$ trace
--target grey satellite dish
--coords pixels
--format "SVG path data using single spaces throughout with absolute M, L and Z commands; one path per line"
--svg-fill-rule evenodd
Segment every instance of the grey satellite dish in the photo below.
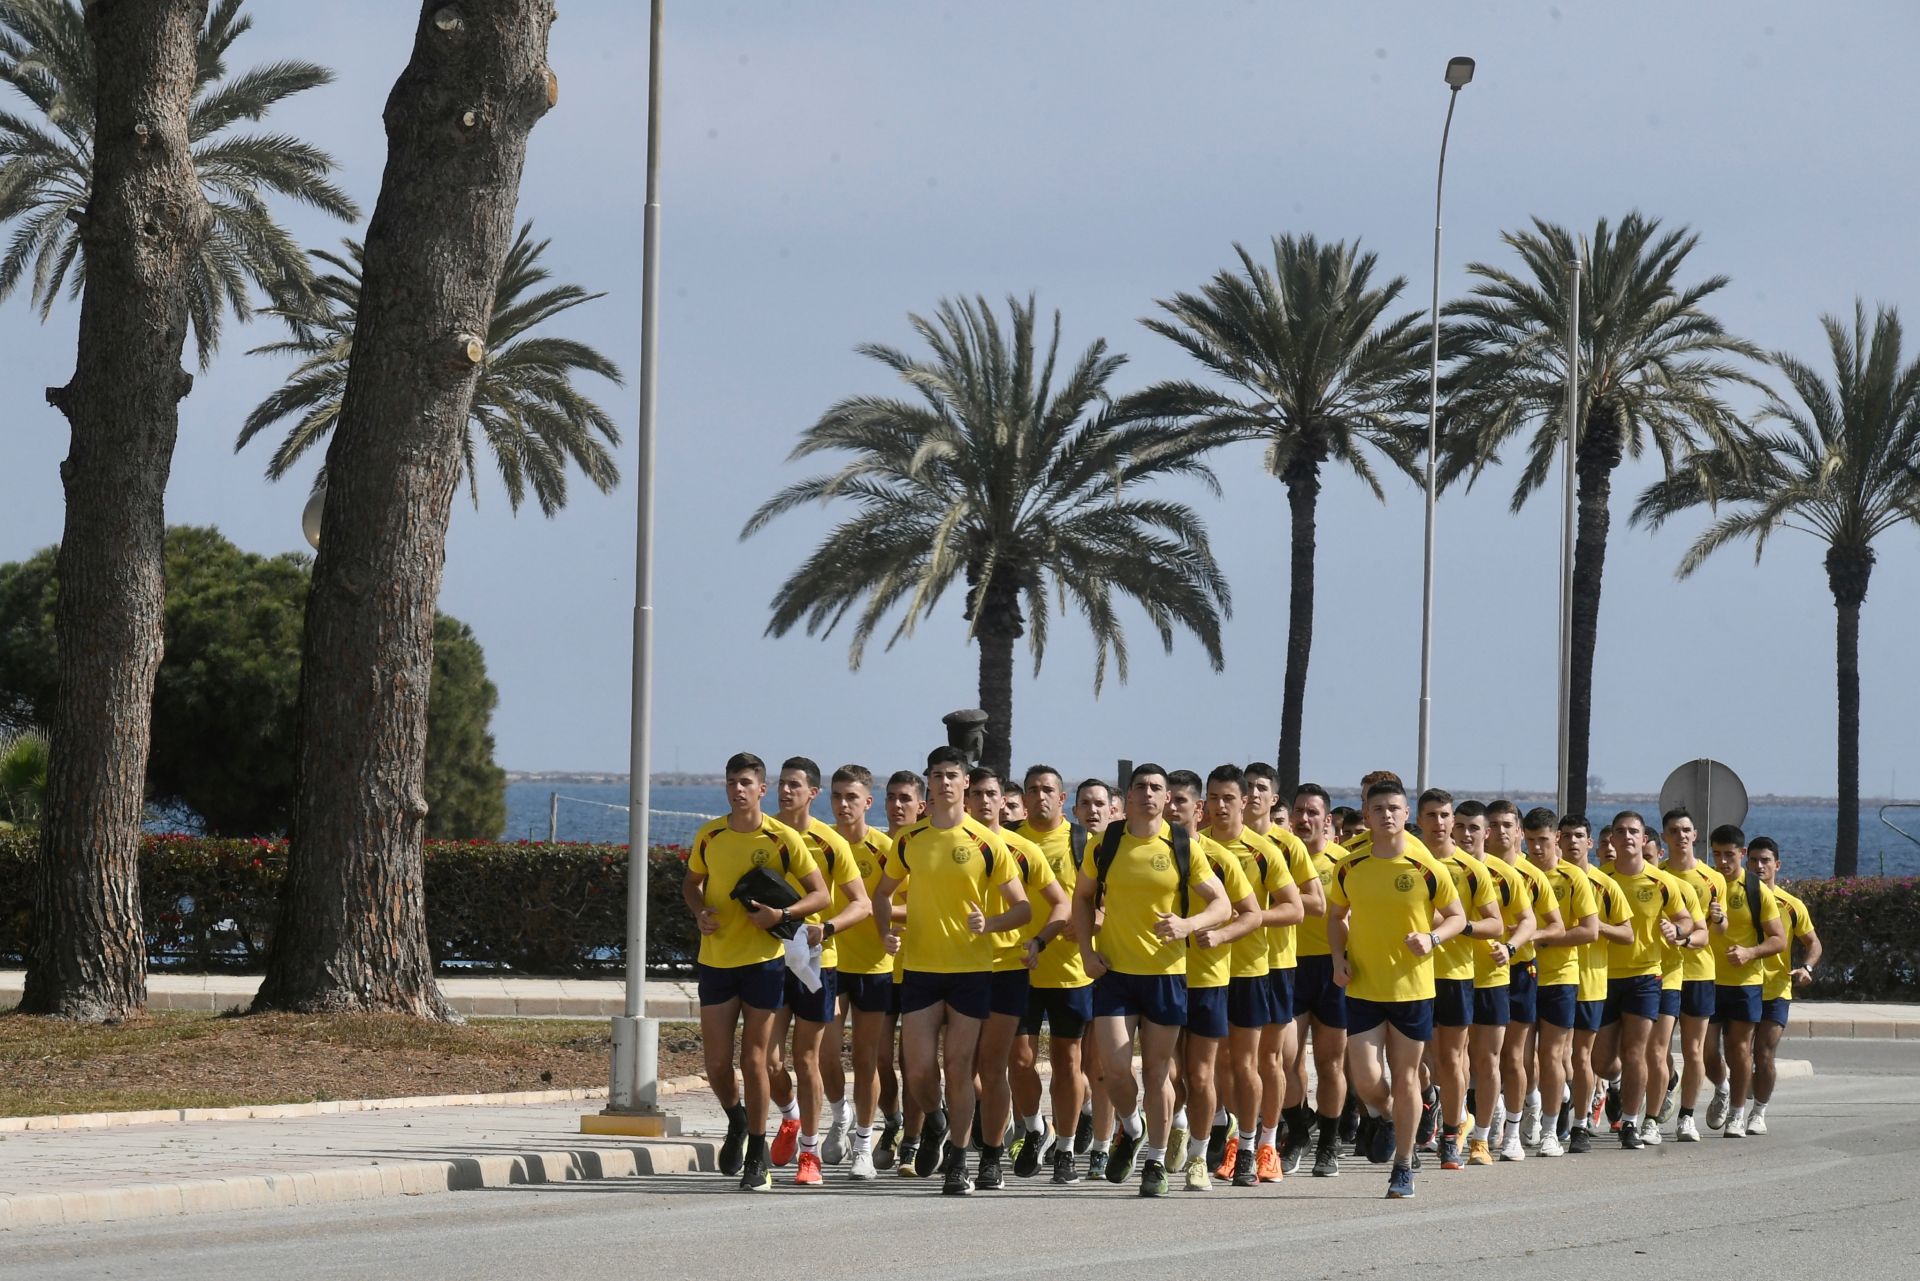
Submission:
M 1659 802 L 1662 813 L 1678 808 L 1686 808 L 1692 815 L 1696 829 L 1704 840 L 1715 827 L 1723 824 L 1742 825 L 1749 811 L 1748 792 L 1738 775 L 1725 764 L 1706 757 L 1687 762 L 1672 772 L 1661 789 Z
M 317 550 L 320 545 L 322 515 L 327 489 L 323 483 L 313 493 L 306 504 L 302 514 L 302 527 L 304 535 L 310 546 Z

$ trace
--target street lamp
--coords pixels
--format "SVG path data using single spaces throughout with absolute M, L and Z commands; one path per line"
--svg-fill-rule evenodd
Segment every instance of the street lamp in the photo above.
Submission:
M 1430 785 L 1431 696 L 1431 668 L 1434 609 L 1435 515 L 1437 492 L 1437 406 L 1440 347 L 1439 301 L 1442 230 L 1441 214 L 1446 148 L 1458 91 L 1472 80 L 1476 63 L 1469 57 L 1453 57 L 1446 66 L 1445 80 L 1450 92 L 1440 149 L 1436 185 L 1433 251 L 1433 277 L 1430 322 L 1432 327 L 1429 414 L 1425 480 L 1425 526 L 1417 772 L 1418 790 L 1424 792 Z

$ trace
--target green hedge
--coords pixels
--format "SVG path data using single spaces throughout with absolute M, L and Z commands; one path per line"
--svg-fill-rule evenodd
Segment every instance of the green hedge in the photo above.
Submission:
M 1920 1001 L 1920 878 L 1861 878 L 1793 881 L 1787 887 L 1807 904 L 1824 949 L 1812 986 L 1796 994 L 1814 999 L 1849 1000 Z
M 502 971 L 543 974 L 613 974 L 623 972 L 627 848 L 622 846 L 557 843 L 427 842 L 425 866 L 429 946 L 441 972 Z M 143 843 L 141 897 L 151 965 L 156 969 L 256 972 L 264 965 L 287 855 L 286 842 L 153 836 Z M 655 846 L 649 876 L 649 970 L 660 973 L 683 972 L 693 961 L 699 938 L 680 896 L 686 850 L 676 846 Z M 31 935 L 34 840 L 29 834 L 0 832 L 0 965 L 22 966 Z

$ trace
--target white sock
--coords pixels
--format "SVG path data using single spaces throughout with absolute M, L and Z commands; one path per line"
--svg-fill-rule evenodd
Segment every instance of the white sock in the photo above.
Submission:
M 780 1108 L 782 1120 L 798 1120 L 800 1115 L 796 1098 Z
M 1250 1130 L 1240 1130 L 1237 1132 L 1239 1142 L 1242 1147 L 1249 1148 L 1254 1147 L 1256 1140 L 1255 1132 Z
M 1263 1125 L 1258 1127 L 1258 1144 L 1265 1146 L 1275 1146 L 1277 1138 L 1277 1126 L 1267 1126 Z
M 817 1153 L 820 1138 L 816 1135 L 803 1133 L 800 1138 L 800 1151 L 804 1153 Z
M 1529 1090 L 1525 1097 L 1524 1103 L 1528 1109 L 1539 1110 L 1542 1106 L 1543 1099 L 1538 1088 Z
M 1637 1128 L 1641 1119 L 1640 1114 L 1623 1114 L 1622 1119 L 1622 1126 L 1632 1124 Z
M 1021 1118 L 1026 1132 L 1040 1132 L 1042 1128 L 1042 1117 L 1040 1113 L 1037 1113 Z
M 1126 1137 L 1138 1139 L 1144 1131 L 1140 1114 L 1137 1110 L 1132 1113 L 1118 1117 L 1119 1124 Z
M 872 1137 L 872 1126 L 863 1127 L 857 1126 L 852 1130 L 853 1140 L 853 1149 L 857 1154 L 871 1151 Z
M 1767 1106 L 1767 1102 L 1754 1102 L 1749 1109 L 1749 1115 L 1750 1119 L 1764 1116 Z
M 1081 1115 L 1090 1118 L 1093 1114 L 1093 1106 L 1090 1100 L 1082 1106 Z
M 1096 1137 L 1091 1142 L 1089 1148 L 1090 1153 L 1106 1154 L 1109 1149 L 1109 1140 Z
M 1487 1142 L 1489 1138 L 1490 1127 L 1483 1125 L 1477 1125 L 1471 1130 L 1470 1139 L 1482 1142 Z
M 1367 1116 L 1374 1119 L 1378 1119 L 1383 1115 L 1380 1111 L 1371 1105 L 1363 1102 L 1364 1111 Z
M 1187 1109 L 1183 1106 L 1176 1110 L 1172 1119 L 1172 1127 L 1180 1129 L 1189 1129 Z
M 1230 1124 L 1231 1118 L 1227 1110 L 1223 1107 L 1217 1109 L 1213 1119 L 1213 1124 L 1217 1126 L 1224 1126 Z
M 1606 1084 L 1608 1088 L 1618 1089 L 1621 1084 L 1621 1077 L 1617 1075 L 1607 1079 Z
M 1145 1149 L 1143 1161 L 1148 1162 L 1164 1162 L 1166 1151 L 1165 1147 L 1150 1147 Z
M 851 1128 L 854 1122 L 854 1109 L 850 1100 L 843 1099 L 834 1105 L 834 1123 L 843 1127 Z

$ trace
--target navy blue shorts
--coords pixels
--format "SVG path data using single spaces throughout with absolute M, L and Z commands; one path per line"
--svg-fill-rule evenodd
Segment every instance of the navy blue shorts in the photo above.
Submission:
M 1436 992 L 1433 1005 L 1434 1021 L 1438 1026 L 1453 1027 L 1465 1027 L 1473 1024 L 1474 1002 L 1472 979 L 1435 979 Z
M 1030 973 L 1023 967 L 1016 969 L 995 971 L 992 975 L 990 1014 L 1020 1019 L 1026 1015 L 1029 1001 Z
M 901 994 L 903 985 L 899 978 L 895 978 L 891 985 L 891 989 L 888 1000 L 887 1012 L 897 1019 L 901 1011 Z
M 762 1010 L 779 1010 L 784 1002 L 784 985 L 782 976 L 787 973 L 783 958 L 776 958 L 769 961 L 736 967 L 717 967 L 697 963 L 696 968 L 699 1003 L 703 1006 L 720 1005 L 737 998 L 743 1005 Z
M 1609 979 L 1608 994 L 1603 1007 L 1603 1024 L 1614 1024 L 1624 1016 L 1630 1015 L 1653 1021 L 1661 1015 L 1661 977 L 1657 974 L 1640 976 L 1613 978 Z
M 1185 1028 L 1190 1034 L 1217 1039 L 1225 1037 L 1229 1029 L 1228 1006 L 1228 986 L 1199 988 L 1188 987 L 1186 993 L 1186 1009 Z
M 1138 1017 L 1163 1026 L 1186 1027 L 1188 994 L 1184 975 L 1132 975 L 1109 970 L 1094 981 L 1093 1004 L 1095 1017 Z
M 1393 1002 L 1375 1002 L 1350 996 L 1345 1000 L 1349 1036 L 1361 1035 L 1386 1022 L 1411 1040 L 1423 1042 L 1431 1041 L 1435 1019 L 1434 1000 L 1430 998 Z
M 1717 1006 L 1717 991 L 1713 980 L 1683 980 L 1681 987 L 1681 997 L 1680 1016 L 1694 1018 L 1710 1018 L 1715 1014 Z
M 944 1002 L 953 1014 L 983 1020 L 990 1014 L 993 974 L 989 971 L 942 973 L 908 970 L 904 971 L 900 991 L 900 1008 L 903 1016 Z
M 1537 967 L 1535 961 L 1513 963 L 1510 968 L 1509 1001 L 1511 1022 L 1526 1025 L 1537 1023 Z
M 1325 1027 L 1343 1029 L 1347 1028 L 1346 997 L 1344 989 L 1334 982 L 1330 955 L 1300 956 L 1295 974 L 1294 1016 L 1311 1015 Z
M 1576 1002 L 1574 1030 L 1581 1032 L 1597 1033 L 1603 1025 L 1605 1004 L 1604 1000 L 1583 1001 Z
M 1762 1001 L 1761 1021 L 1775 1024 L 1783 1028 L 1788 1025 L 1792 998 L 1767 998 Z
M 1093 985 L 1089 983 L 1073 988 L 1030 987 L 1026 1012 L 1021 1020 L 1019 1032 L 1024 1036 L 1038 1036 L 1044 1022 L 1054 1037 L 1066 1040 L 1077 1039 L 1084 1035 L 1093 1017 Z
M 1231 977 L 1227 990 L 1227 1020 L 1232 1027 L 1244 1029 L 1258 1029 L 1272 1024 L 1287 1021 L 1276 1010 L 1269 976 Z M 1192 992 L 1190 988 L 1190 1008 Z
M 1472 1024 L 1476 1026 L 1505 1027 L 1511 1022 L 1510 989 L 1507 984 L 1489 987 L 1475 988 L 1473 995 L 1474 1002 Z
M 1296 1016 L 1295 983 L 1296 970 L 1293 966 L 1282 969 L 1272 969 L 1267 977 L 1274 1009 L 1274 1023 L 1288 1023 Z
M 1756 1023 L 1761 1021 L 1763 1008 L 1762 989 L 1759 985 L 1717 986 L 1715 990 L 1716 1009 L 1713 1018 L 1715 1022 L 1724 1024 L 1733 1022 Z
M 1671 988 L 1662 987 L 1660 995 L 1659 1016 L 1665 1018 L 1678 1018 L 1681 1012 L 1682 1000 L 1681 989 L 1677 987 Z
M 1536 996 L 1537 1021 L 1558 1028 L 1574 1028 L 1578 987 L 1577 983 L 1540 986 Z
M 837 970 L 825 967 L 821 974 L 821 988 L 810 993 L 791 970 L 786 970 L 784 980 L 784 1000 L 795 1018 L 823 1024 L 833 1021 L 836 1013 Z
M 890 972 L 875 974 L 838 974 L 837 987 L 840 994 L 846 997 L 854 1010 L 869 1013 L 885 1013 L 892 1012 L 894 986 Z

